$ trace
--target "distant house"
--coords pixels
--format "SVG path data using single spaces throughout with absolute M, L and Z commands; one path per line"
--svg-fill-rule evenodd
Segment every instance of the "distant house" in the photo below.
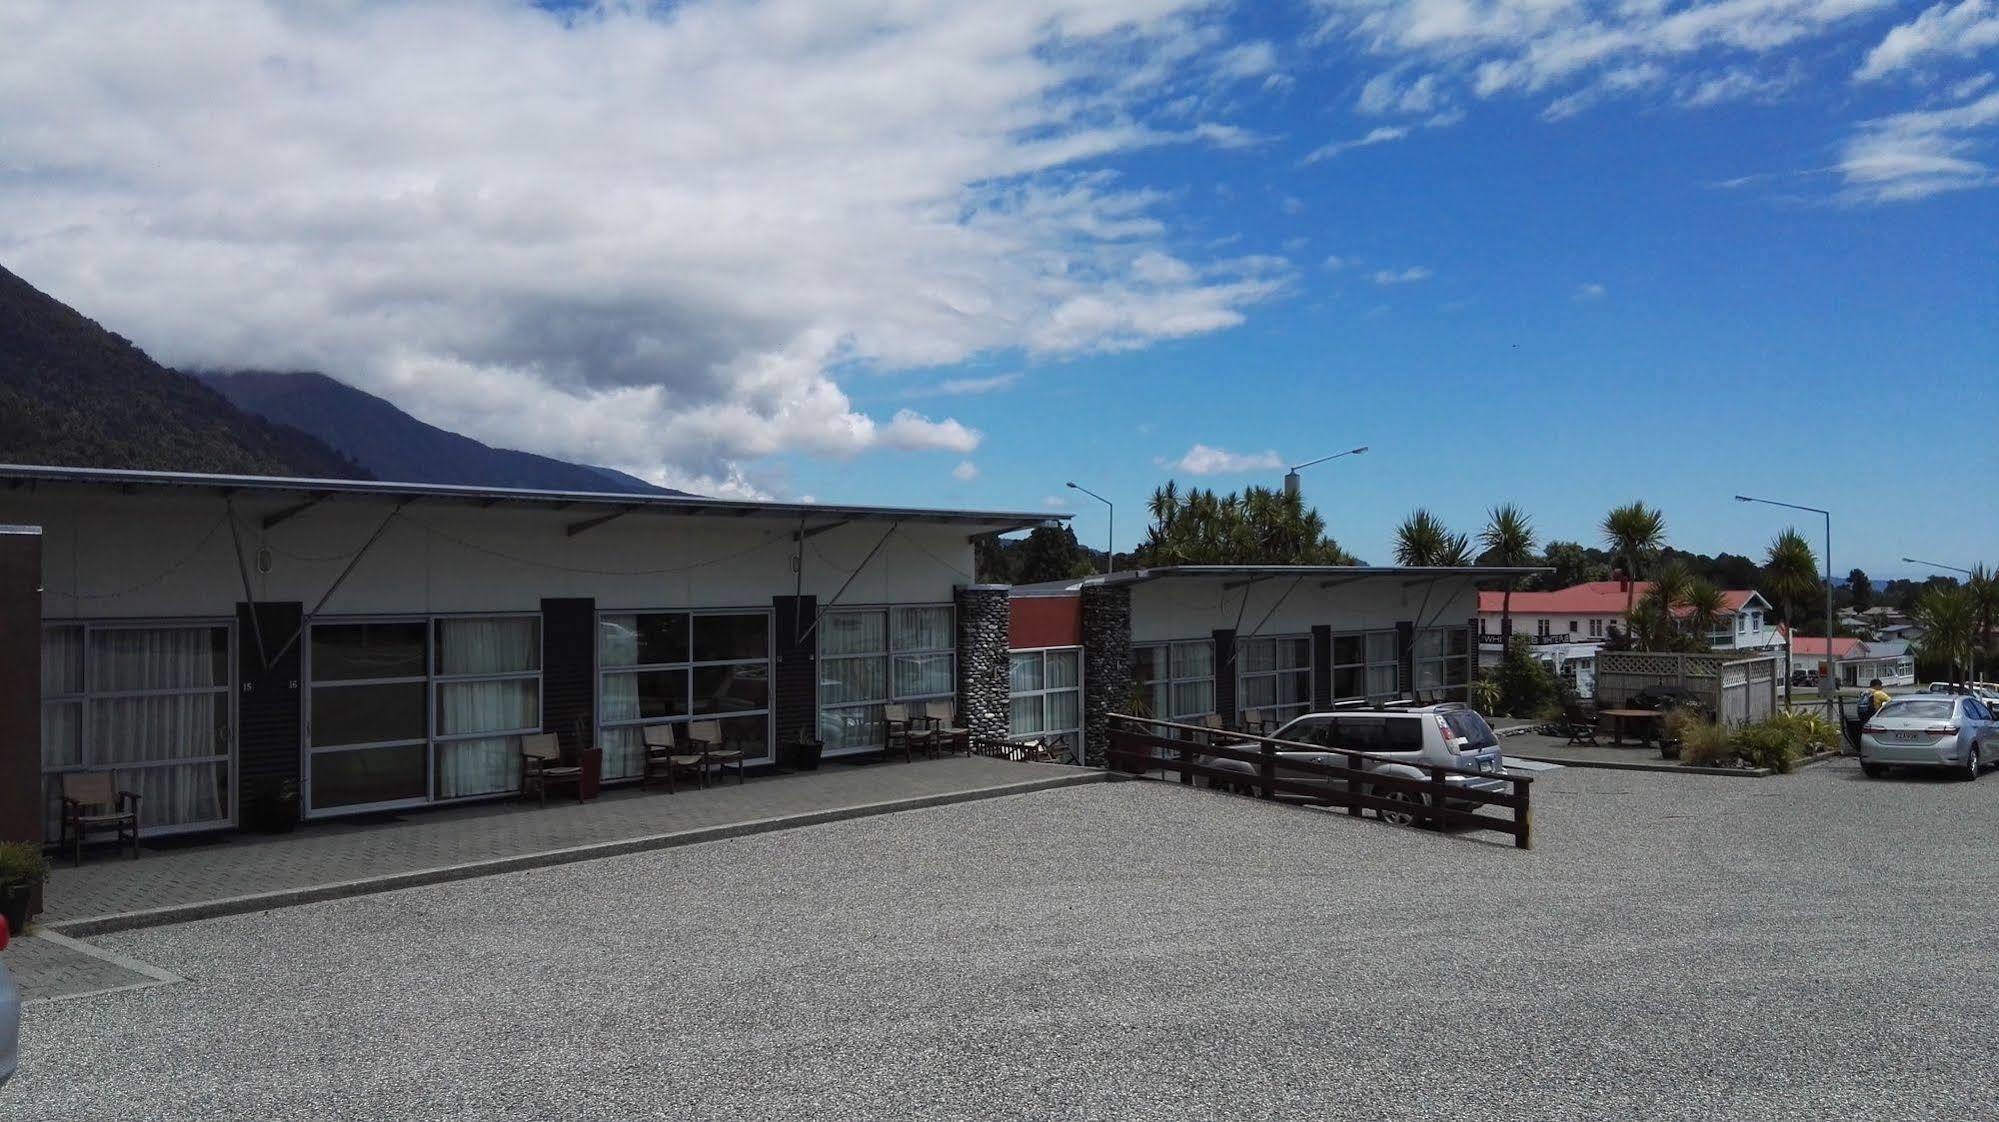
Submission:
M 1887 686 L 1915 684 L 1915 662 L 1907 641 L 1897 640 L 1870 641 L 1838 636 L 1831 641 L 1831 661 L 1838 683 L 1844 686 L 1864 686 L 1877 677 Z M 1796 636 L 1789 638 L 1793 679 L 1816 683 L 1827 671 L 1827 641 L 1824 637 Z
M 1514 592 L 1511 601 L 1513 634 L 1524 636 L 1536 644 L 1602 644 L 1612 626 L 1621 626 L 1629 602 L 1633 599 L 1633 588 L 1622 581 L 1596 581 L 1549 592 Z M 1769 650 L 1783 647 L 1783 636 L 1770 622 L 1771 603 L 1754 590 L 1729 590 L 1724 593 L 1725 607 L 1719 626 L 1708 635 L 1709 644 L 1716 650 Z M 1491 665 L 1498 661 L 1505 593 L 1497 591 L 1480 592 L 1478 621 L 1483 664 Z M 1642 599 L 1653 585 L 1642 580 L 1635 583 L 1635 598 Z

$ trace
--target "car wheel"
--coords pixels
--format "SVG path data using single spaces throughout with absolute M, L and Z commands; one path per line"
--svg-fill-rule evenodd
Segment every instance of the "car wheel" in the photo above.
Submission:
M 1417 793 L 1397 790 L 1381 792 L 1382 797 L 1401 805 L 1393 809 L 1385 808 L 1376 811 L 1381 820 L 1390 824 L 1400 826 L 1415 826 L 1425 824 L 1426 820 L 1422 815 L 1422 809 L 1427 805 L 1424 796 Z
M 1887 773 L 1888 769 L 1886 765 L 1863 761 L 1861 766 L 1865 775 L 1870 778 L 1883 778 Z
M 1967 749 L 1965 762 L 1959 774 L 1962 780 L 1968 782 L 1974 781 L 1980 776 L 1980 766 L 1976 741 Z

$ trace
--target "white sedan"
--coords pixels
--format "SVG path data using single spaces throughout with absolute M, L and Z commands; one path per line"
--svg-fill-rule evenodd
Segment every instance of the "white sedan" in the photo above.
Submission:
M 1870 717 L 1860 731 L 1860 755 L 1863 769 L 1869 777 L 1882 777 L 1891 766 L 1953 769 L 1962 779 L 1974 780 L 1985 766 L 1999 760 L 1999 724 L 1986 704 L 1974 696 L 1962 694 L 1924 694 L 1895 698 Z

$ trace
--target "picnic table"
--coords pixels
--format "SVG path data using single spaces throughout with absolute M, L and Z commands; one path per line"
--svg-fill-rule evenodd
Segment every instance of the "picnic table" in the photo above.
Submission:
M 1612 719 L 1613 745 L 1622 746 L 1627 722 L 1639 724 L 1637 736 L 1640 746 L 1644 745 L 1650 740 L 1658 738 L 1657 723 L 1664 713 L 1661 709 L 1604 709 L 1600 715 Z

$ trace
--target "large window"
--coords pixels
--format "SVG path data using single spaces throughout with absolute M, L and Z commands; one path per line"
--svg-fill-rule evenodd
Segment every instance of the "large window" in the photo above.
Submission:
M 1310 710 L 1311 704 L 1311 640 L 1306 636 L 1241 639 L 1237 642 L 1238 680 L 1238 707 L 1240 711 L 1259 710 L 1266 719 L 1285 720 Z
M 1080 745 L 1082 721 L 1081 649 L 1074 647 L 1012 652 L 1010 660 L 1010 735 L 1017 739 L 1037 737 L 1064 737 L 1072 747 Z
M 519 615 L 327 622 L 312 625 L 308 653 L 308 782 L 311 811 L 320 812 L 451 800 L 509 792 L 518 789 L 520 736 L 540 731 L 542 646 L 539 616 Z
M 1133 676 L 1145 698 L 1149 715 L 1159 719 L 1181 721 L 1197 719 L 1214 712 L 1214 661 L 1212 640 L 1200 640 L 1135 646 L 1133 650 Z
M 819 622 L 820 721 L 822 738 L 829 753 L 870 750 L 881 746 L 883 707 L 890 703 L 921 703 L 933 699 L 950 699 L 955 693 L 955 630 L 953 610 L 948 606 L 915 606 L 890 608 L 828 610 Z
M 1444 698 L 1465 699 L 1470 676 L 1468 628 L 1427 629 L 1417 633 L 1414 657 L 1415 689 L 1420 693 L 1440 693 Z
M 230 779 L 233 679 L 231 629 L 227 624 L 145 625 L 78 624 L 50 626 L 42 632 L 42 746 L 48 837 L 57 837 L 62 773 L 110 772 L 119 788 L 139 793 L 141 826 L 153 831 L 227 824 L 231 817 Z
M 1332 637 L 1332 696 L 1334 700 L 1363 699 L 1386 700 L 1398 696 L 1398 661 L 1396 655 L 1396 634 L 1392 630 L 1336 635 Z
M 600 670 L 599 711 L 605 780 L 637 777 L 644 770 L 644 729 L 651 726 L 677 726 L 693 720 L 719 720 L 725 746 L 743 751 L 748 762 L 767 758 L 770 751 L 770 618 L 768 612 L 744 611 L 692 612 L 608 612 L 599 616 L 598 658 Z

